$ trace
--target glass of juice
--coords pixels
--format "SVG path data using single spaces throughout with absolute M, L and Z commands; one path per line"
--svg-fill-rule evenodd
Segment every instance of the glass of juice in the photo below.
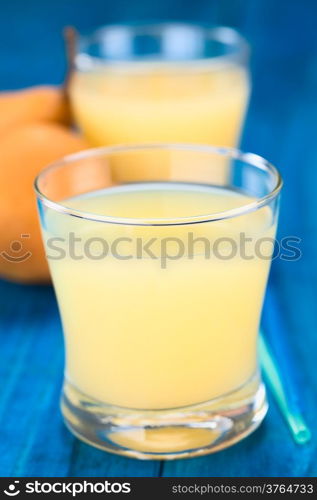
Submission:
M 281 179 L 276 169 L 261 157 L 231 149 L 192 145 L 131 145 L 98 148 L 66 157 L 42 171 L 35 183 L 44 242 L 63 323 L 66 351 L 66 370 L 61 405 L 66 424 L 75 435 L 97 447 L 131 457 L 168 459 L 200 455 L 227 447 L 252 432 L 261 422 L 267 411 L 265 392 L 259 372 L 257 356 L 257 342 L 260 314 L 272 255 L 277 219 Z M 224 183 L 221 172 L 225 167 L 228 174 Z
M 89 36 L 81 36 L 78 41 L 75 68 L 70 87 L 71 102 L 76 121 L 92 146 L 139 143 L 168 142 L 180 142 L 210 144 L 233 147 L 237 145 L 247 106 L 250 88 L 248 70 L 248 44 L 235 30 L 225 27 L 212 28 L 193 24 L 166 23 L 150 25 L 110 25 L 96 31 Z

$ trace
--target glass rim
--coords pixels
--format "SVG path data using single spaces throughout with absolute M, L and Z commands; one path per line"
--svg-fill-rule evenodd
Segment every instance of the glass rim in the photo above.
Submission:
M 257 210 L 265 206 L 278 196 L 283 185 L 282 177 L 276 167 L 259 155 L 252 153 L 244 153 L 237 149 L 233 148 L 200 145 L 194 144 L 169 144 L 155 143 L 152 144 L 120 145 L 92 148 L 68 155 L 50 164 L 41 171 L 36 177 L 34 183 L 34 188 L 38 199 L 47 207 L 64 214 L 97 222 L 137 226 L 155 226 L 186 225 L 198 223 L 214 222 L 234 218 Z M 150 151 L 148 150 L 185 151 L 214 154 L 243 162 L 263 171 L 269 172 L 275 179 L 275 183 L 273 189 L 266 195 L 251 202 L 232 209 L 206 214 L 192 216 L 163 218 L 143 217 L 139 218 L 133 217 L 121 217 L 102 215 L 71 208 L 59 201 L 57 202 L 51 199 L 42 192 L 39 186 L 40 181 L 43 175 L 60 167 L 66 166 L 76 161 L 119 153 L 138 151 Z
M 125 28 L 135 32 L 135 34 L 147 34 L 155 36 L 168 27 L 180 27 L 196 29 L 200 29 L 204 33 L 205 39 L 214 40 L 227 47 L 237 47 L 238 50 L 232 53 L 216 55 L 208 57 L 197 57 L 190 59 L 182 59 L 164 60 L 164 65 L 170 66 L 175 70 L 180 69 L 177 67 L 186 65 L 186 70 L 202 70 L 202 67 L 207 64 L 209 70 L 211 62 L 215 65 L 231 62 L 247 63 L 249 57 L 250 49 L 248 41 L 234 28 L 222 25 L 213 25 L 206 23 L 179 21 L 173 22 L 165 22 L 149 23 L 145 22 L 117 23 L 109 24 L 102 26 L 87 34 L 79 34 L 77 45 L 77 53 L 75 56 L 75 68 L 79 70 L 90 64 L 91 67 L 101 66 L 115 68 L 121 70 L 120 66 L 123 62 L 126 65 L 136 62 L 133 60 L 116 58 L 108 61 L 104 58 L 87 54 L 88 47 L 95 42 L 100 42 L 102 36 L 108 31 L 115 29 Z M 149 63 L 150 59 L 144 62 Z

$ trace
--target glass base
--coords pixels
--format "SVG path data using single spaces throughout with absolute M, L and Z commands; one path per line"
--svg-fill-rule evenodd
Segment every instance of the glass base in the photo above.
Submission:
M 254 431 L 260 424 L 265 416 L 268 408 L 265 389 L 260 377 L 256 375 L 241 387 L 234 391 L 216 399 L 199 404 L 174 409 L 162 410 L 139 410 L 117 407 L 101 403 L 86 396 L 67 381 L 64 385 L 61 403 L 62 412 L 67 426 L 73 434 L 89 444 L 109 452 L 140 459 L 175 459 L 198 456 L 214 452 L 230 446 Z

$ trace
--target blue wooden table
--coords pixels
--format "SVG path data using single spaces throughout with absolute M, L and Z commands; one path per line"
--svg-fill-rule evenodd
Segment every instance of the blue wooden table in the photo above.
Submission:
M 63 425 L 58 407 L 63 365 L 62 333 L 54 295 L 51 287 L 31 287 L 1 282 L 0 321 L 0 476 L 7 476 L 237 476 L 317 476 L 317 433 L 315 429 L 317 414 L 317 259 L 317 35 L 316 30 L 317 4 L 312 0 L 202 0 L 198 2 L 175 0 L 172 7 L 168 1 L 162 0 L 153 5 L 145 1 L 133 2 L 118 0 L 111 2 L 92 0 L 46 1 L 37 0 L 1 2 L 0 31 L 0 88 L 14 88 L 39 83 L 59 83 L 65 70 L 60 31 L 64 24 L 74 24 L 80 29 L 90 29 L 102 23 L 148 19 L 176 19 L 205 21 L 236 26 L 251 42 L 253 49 L 252 60 L 253 92 L 244 134 L 242 148 L 265 156 L 279 167 L 285 179 L 279 236 L 297 235 L 301 238 L 302 258 L 295 262 L 275 260 L 271 275 L 271 283 L 275 287 L 296 361 L 296 376 L 307 420 L 314 432 L 310 444 L 299 446 L 294 443 L 274 402 L 270 398 L 270 411 L 263 425 L 249 438 L 229 449 L 214 455 L 193 459 L 166 463 L 142 462 L 111 455 L 92 448 L 72 437 Z

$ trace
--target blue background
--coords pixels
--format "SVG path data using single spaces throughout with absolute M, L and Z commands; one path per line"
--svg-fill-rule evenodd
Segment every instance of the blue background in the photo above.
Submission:
M 293 442 L 281 416 L 272 400 L 268 417 L 259 430 L 242 442 L 220 453 L 196 459 L 166 463 L 137 461 L 107 454 L 79 442 L 64 427 L 57 409 L 63 362 L 62 334 L 53 292 L 50 287 L 30 287 L 0 282 L 0 343 L 1 349 L 0 372 L 1 380 L 0 403 L 0 476 L 286 476 L 317 476 L 317 440 L 315 428 L 317 413 L 317 317 L 316 313 L 317 297 L 317 147 L 317 2 L 307 0 L 161 0 L 156 2 L 121 0 L 110 2 L 106 0 L 2 0 L 0 6 L 0 89 L 16 88 L 41 83 L 60 83 L 63 77 L 65 66 L 61 30 L 64 25 L 73 24 L 80 30 L 88 30 L 104 23 L 145 20 L 188 20 L 230 25 L 238 28 L 252 44 L 252 60 L 253 92 L 241 148 L 263 155 L 279 167 L 285 179 L 279 236 L 296 235 L 302 238 L 303 257 L 296 262 L 275 261 L 271 275 L 271 285 L 275 290 L 278 302 L 276 306 L 281 310 L 290 347 L 294 352 L 296 364 L 296 379 L 306 417 L 313 430 L 313 440 L 301 448 Z

